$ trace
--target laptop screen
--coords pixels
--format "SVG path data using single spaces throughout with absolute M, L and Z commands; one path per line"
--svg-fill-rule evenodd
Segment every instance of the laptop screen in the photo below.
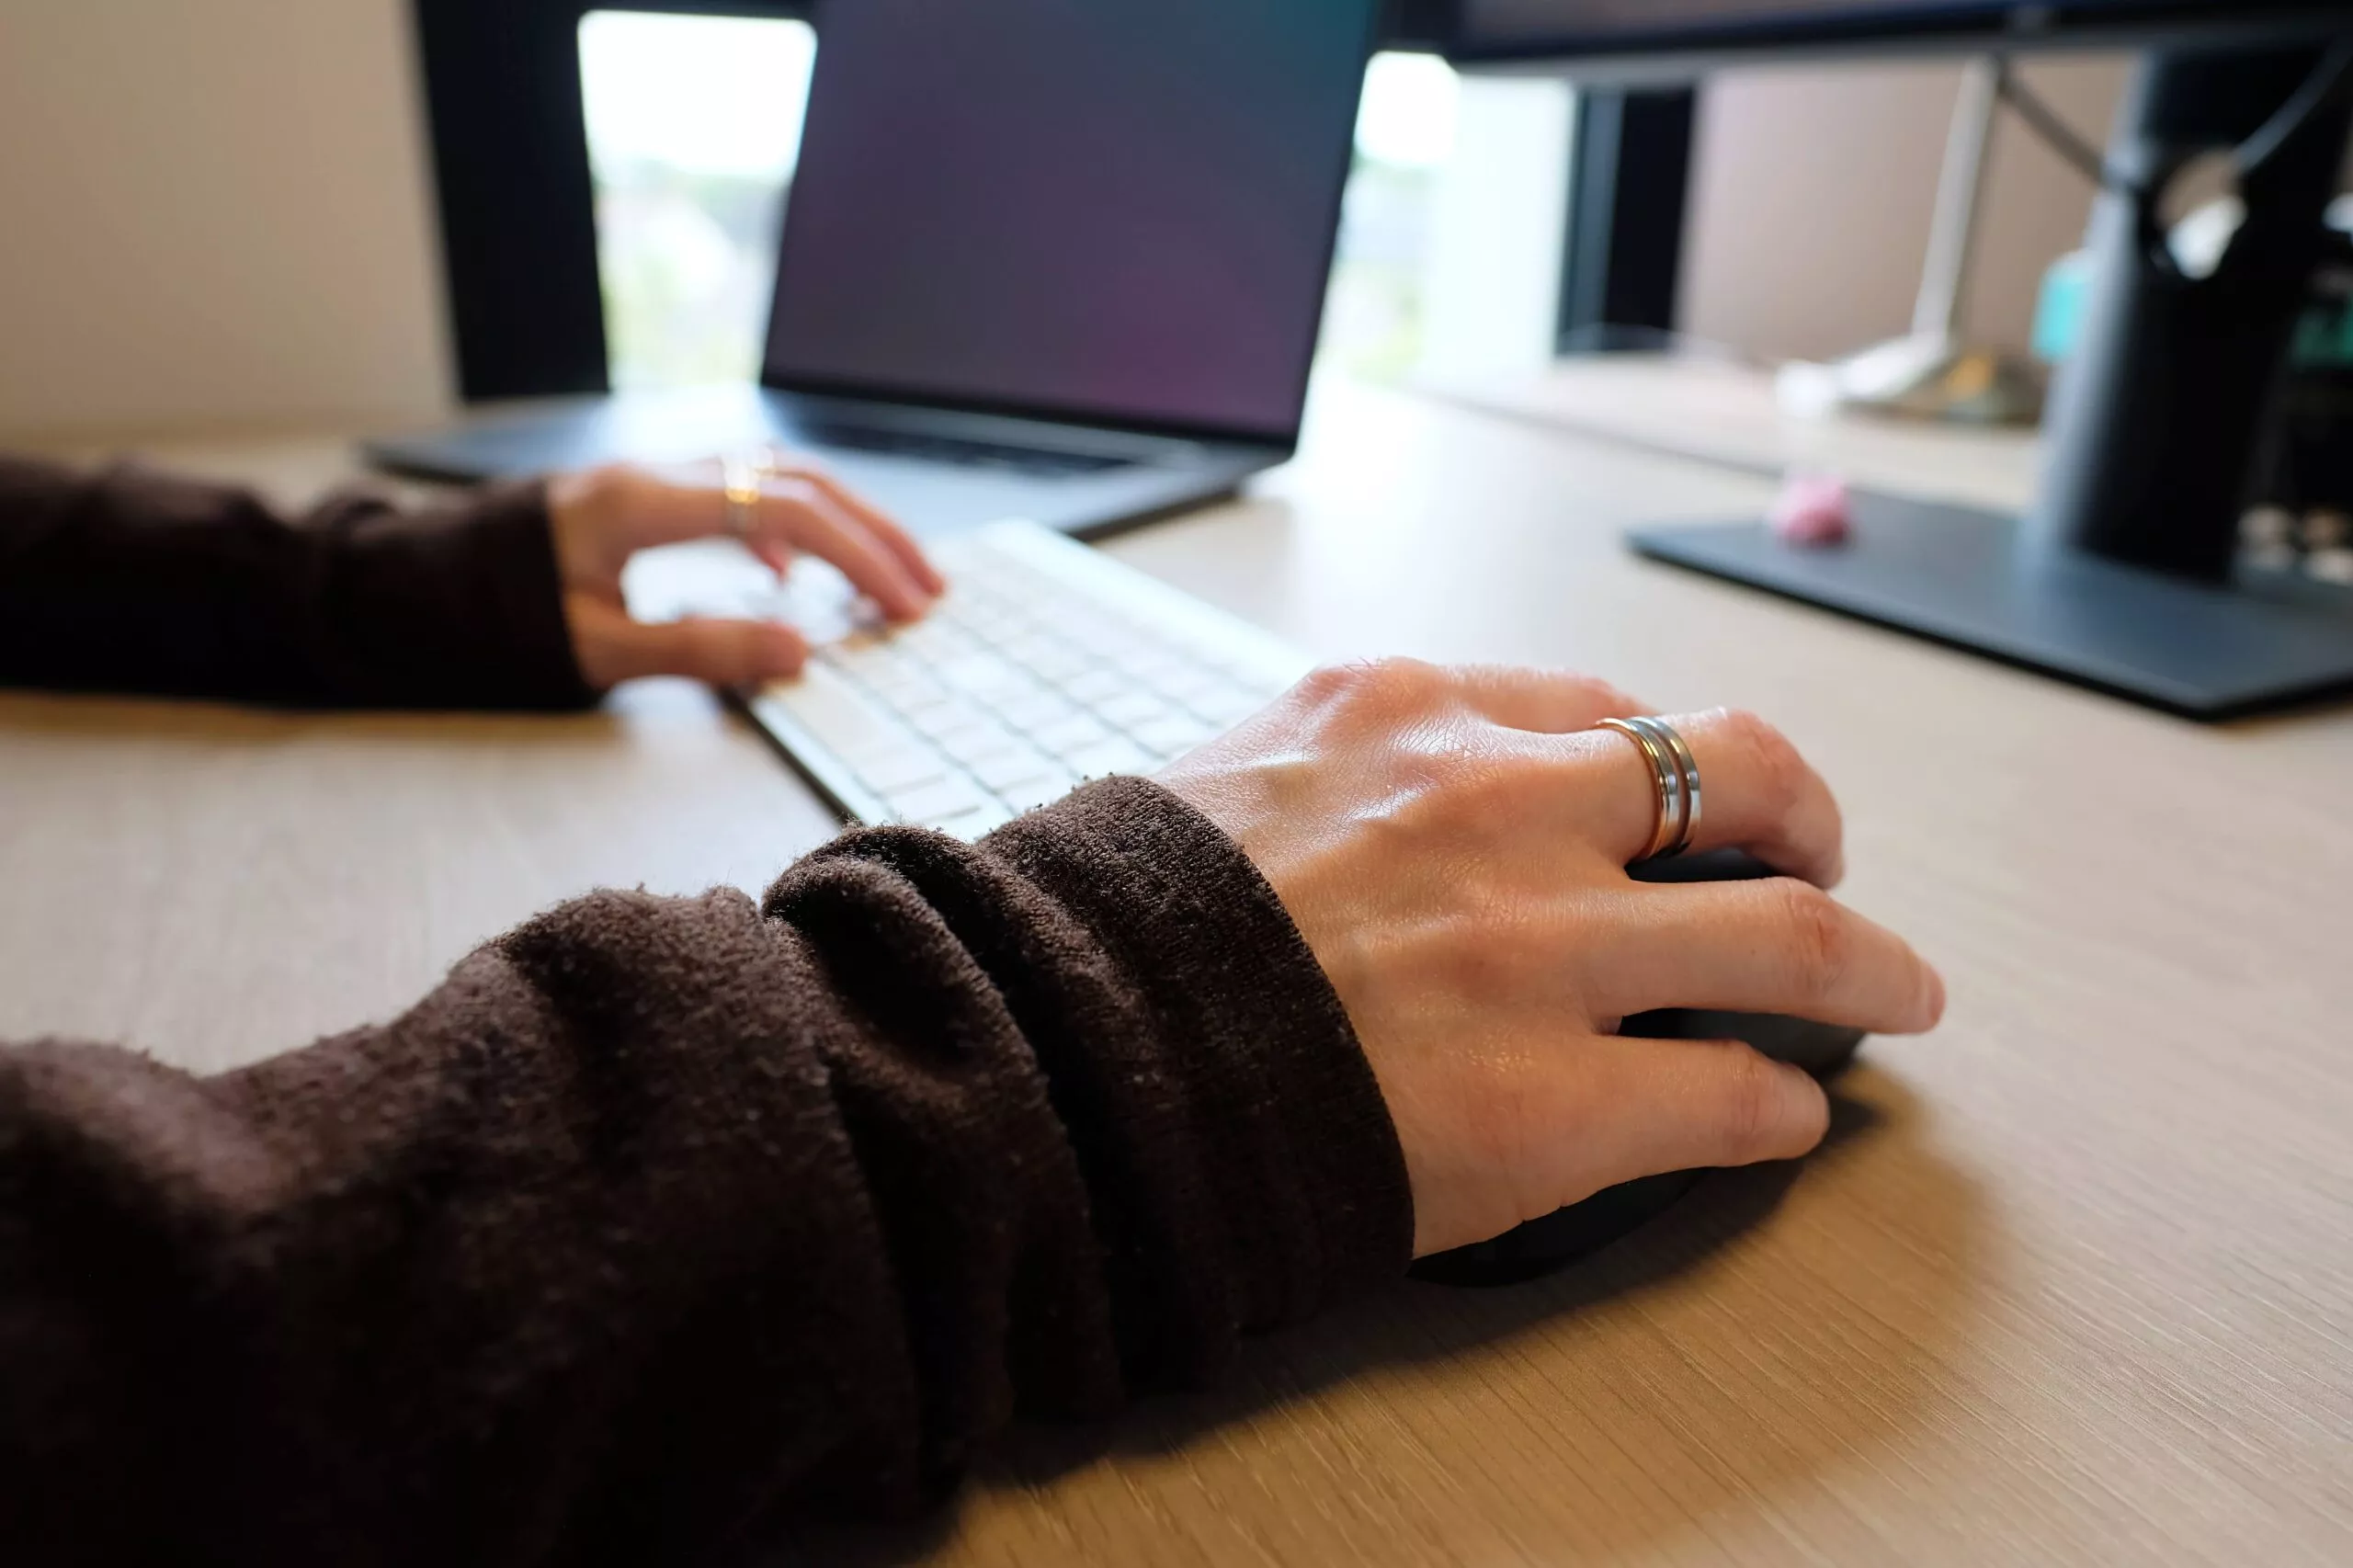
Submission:
M 1296 434 L 1326 285 L 1378 0 L 835 0 L 824 7 L 801 156 L 790 201 L 763 381 L 770 386 L 1056 415 L 1099 423 L 1284 440 Z

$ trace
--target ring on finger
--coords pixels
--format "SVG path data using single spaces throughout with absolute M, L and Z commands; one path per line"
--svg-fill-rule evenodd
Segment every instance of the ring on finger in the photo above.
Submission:
M 807 478 L 807 471 L 789 449 L 776 445 L 766 445 L 757 449 L 752 460 L 754 471 L 762 481 L 801 480 Z
M 722 460 L 722 486 L 726 506 L 725 531 L 738 540 L 748 539 L 753 534 L 757 506 L 763 498 L 763 463 L 738 456 Z
M 1658 718 L 1612 719 L 1604 720 L 1598 727 L 1625 736 L 1638 747 L 1651 767 L 1657 795 L 1656 815 L 1652 841 L 1636 863 L 1672 858 L 1685 852 L 1692 844 L 1702 822 L 1702 798 L 1699 771 L 1690 746 L 1672 725 Z

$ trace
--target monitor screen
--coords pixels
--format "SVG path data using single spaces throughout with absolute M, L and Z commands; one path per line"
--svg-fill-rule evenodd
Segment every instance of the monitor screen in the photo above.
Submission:
M 763 381 L 772 386 L 1070 416 L 1108 424 L 1280 440 L 1296 434 L 1320 319 L 1379 0 L 858 0 L 825 7 L 799 170 L 790 200 Z
M 2342 9 L 2340 0 L 2313 0 L 2306 6 L 2241 0 L 1459 0 L 1459 45 L 1473 55 L 1540 46 L 1549 53 L 1620 53 L 1665 50 L 1995 35 L 2021 30 L 2058 37 L 2084 26 L 2245 21 L 2255 16 Z

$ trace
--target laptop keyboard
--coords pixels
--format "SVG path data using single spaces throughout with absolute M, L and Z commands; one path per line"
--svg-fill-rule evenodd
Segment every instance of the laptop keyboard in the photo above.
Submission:
M 790 615 L 821 647 L 805 675 L 748 697 L 748 712 L 850 821 L 917 824 L 972 840 L 1099 777 L 1149 774 L 1254 714 L 1306 671 L 1308 660 L 1252 627 L 1032 523 L 1004 523 L 946 541 L 932 551 L 952 588 L 924 623 L 885 631 L 835 582 L 823 604 L 799 594 Z
M 1085 477 L 1130 466 L 1128 460 L 1100 455 L 1040 449 L 964 438 L 826 422 L 797 426 L 796 438 L 816 446 L 915 459 L 928 462 L 1006 472 L 1042 479 Z

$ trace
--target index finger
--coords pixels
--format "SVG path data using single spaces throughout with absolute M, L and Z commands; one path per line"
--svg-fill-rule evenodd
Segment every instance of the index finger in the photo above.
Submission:
M 765 480 L 754 527 L 760 535 L 808 552 L 837 568 L 855 588 L 871 597 L 893 621 L 905 622 L 919 619 L 930 607 L 932 596 L 884 541 L 857 518 L 834 503 L 829 494 L 807 482 L 790 478 Z
M 866 528 L 915 580 L 935 597 L 946 592 L 947 582 L 913 537 L 900 523 L 820 468 L 779 459 L 773 460 L 768 472 L 779 477 L 799 481 L 813 489 Z

